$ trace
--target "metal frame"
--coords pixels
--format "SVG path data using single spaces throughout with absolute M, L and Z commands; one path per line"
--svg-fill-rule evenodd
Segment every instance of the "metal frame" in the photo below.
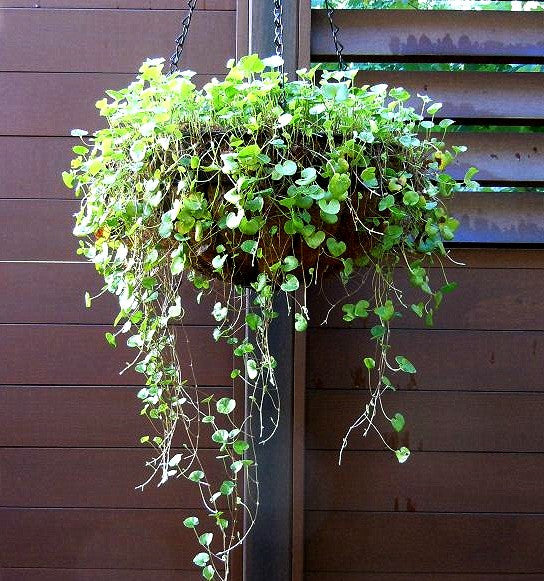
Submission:
M 270 341 L 272 352 L 276 355 L 279 364 L 276 371 L 282 399 L 282 414 L 280 425 L 274 438 L 258 450 L 259 476 L 262 494 L 257 523 L 244 548 L 243 581 L 303 581 L 303 511 L 305 367 L 305 339 L 303 334 L 294 333 L 293 313 L 289 310 L 284 300 L 275 305 L 281 316 L 272 324 Z M 273 0 L 237 0 L 237 57 L 253 53 L 268 56 L 274 54 Z M 283 27 L 285 71 L 292 80 L 297 69 L 310 64 L 310 0 L 283 0 Z

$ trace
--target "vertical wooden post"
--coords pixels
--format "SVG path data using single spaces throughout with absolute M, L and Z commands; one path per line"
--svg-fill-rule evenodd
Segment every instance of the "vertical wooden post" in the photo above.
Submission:
M 294 333 L 293 310 L 289 311 L 286 301 L 281 296 L 276 305 L 280 315 L 272 324 L 270 334 L 271 351 L 278 361 L 276 373 L 282 404 L 280 424 L 274 438 L 257 450 L 258 456 L 261 499 L 257 523 L 246 543 L 244 551 L 244 581 L 302 581 L 303 567 L 303 477 L 305 344 L 303 336 Z M 275 55 L 274 36 L 273 0 L 237 0 L 237 57 L 257 52 L 262 57 Z M 310 0 L 283 0 L 284 51 L 285 71 L 294 80 L 296 69 L 309 64 L 310 16 Z

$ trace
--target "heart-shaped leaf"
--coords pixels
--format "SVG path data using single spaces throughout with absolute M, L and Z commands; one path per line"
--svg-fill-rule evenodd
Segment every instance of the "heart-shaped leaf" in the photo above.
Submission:
M 236 406 L 236 400 L 229 398 L 222 398 L 217 402 L 216 407 L 218 412 L 225 415 L 232 413 Z
M 342 241 L 337 241 L 333 238 L 328 238 L 326 242 L 327 248 L 333 257 L 337 257 L 341 256 L 346 250 L 346 244 Z
M 411 374 L 415 374 L 416 373 L 416 369 L 415 367 L 406 357 L 402 356 L 396 356 L 395 359 L 400 368 L 403 372 Z
M 303 332 L 307 330 L 308 323 L 305 317 L 300 313 L 296 313 L 295 316 L 295 330 L 299 332 Z
M 320 208 L 324 213 L 336 215 L 340 210 L 340 204 L 338 200 L 333 198 L 329 201 L 322 199 L 317 202 Z
M 396 432 L 401 432 L 403 429 L 405 425 L 405 419 L 403 415 L 401 413 L 397 412 L 391 419 L 391 423 Z
M 300 285 L 298 280 L 297 277 L 291 274 L 287 274 L 285 279 L 281 286 L 281 289 L 286 292 L 291 292 L 296 291 L 299 287 Z
M 322 231 L 318 231 L 306 236 L 304 236 L 304 240 L 309 247 L 313 249 L 317 249 L 324 241 L 326 237 L 325 233 Z
M 399 463 L 403 463 L 407 461 L 410 455 L 410 451 L 409 449 L 405 447 L 401 447 L 401 448 L 395 451 L 395 453 Z

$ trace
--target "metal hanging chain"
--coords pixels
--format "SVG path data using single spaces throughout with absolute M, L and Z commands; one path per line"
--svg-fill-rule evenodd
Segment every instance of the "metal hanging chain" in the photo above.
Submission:
M 274 8 L 273 12 L 274 16 L 274 42 L 276 55 L 283 59 L 284 52 L 283 33 L 283 4 L 282 0 L 274 0 Z M 283 101 L 282 105 L 285 106 L 286 97 L 285 99 L 284 74 L 284 64 L 282 64 L 280 68 L 280 84 L 283 94 L 282 101 Z
M 179 35 L 175 40 L 175 50 L 170 59 L 170 75 L 178 70 L 179 70 L 179 64 L 183 51 L 185 42 L 188 35 L 192 17 L 197 4 L 198 0 L 188 0 L 188 11 L 181 24 L 181 31 Z
M 338 37 L 339 31 L 339 27 L 335 23 L 333 18 L 334 14 L 334 8 L 330 4 L 330 0 L 324 0 L 325 7 L 327 11 L 327 15 L 329 22 L 332 36 L 339 65 L 339 69 L 342 71 L 346 70 L 347 66 L 344 60 L 343 55 L 344 45 L 340 41 Z

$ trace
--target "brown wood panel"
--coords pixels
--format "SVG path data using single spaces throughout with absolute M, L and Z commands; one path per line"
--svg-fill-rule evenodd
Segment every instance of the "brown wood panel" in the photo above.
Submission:
M 541 581 L 541 574 L 524 574 L 526 573 L 512 574 L 474 573 L 459 574 L 437 573 L 432 573 L 428 574 L 424 573 L 393 573 L 389 574 L 385 573 L 341 573 L 311 572 L 304 575 L 304 581 Z
M 359 71 L 356 79 L 357 85 L 386 83 L 392 87 L 401 86 L 409 90 L 413 97 L 408 103 L 420 111 L 422 100 L 417 98 L 417 94 L 427 94 L 434 100 L 443 103 L 443 107 L 437 114 L 438 118 L 445 117 L 468 120 L 496 120 L 521 125 L 533 120 L 542 120 L 544 113 L 541 102 L 542 83 L 544 78 L 543 74 L 522 73 L 448 72 L 378 71 Z M 515 101 L 516 107 L 511 106 Z
M 448 144 L 463 145 L 468 146 L 468 151 L 461 155 L 457 159 L 448 169 L 452 176 L 458 179 L 462 179 L 467 169 L 471 166 L 477 167 L 479 172 L 474 179 L 484 183 L 495 184 L 507 183 L 518 184 L 544 183 L 544 133 L 473 133 L 462 132 L 450 134 L 447 138 Z
M 544 526 L 544 515 L 489 515 L 394 513 L 377 514 L 356 512 L 334 512 L 307 511 L 306 571 L 347 571 L 436 573 L 544 573 L 544 553 L 540 550 Z
M 312 510 L 333 510 L 415 512 L 451 512 L 544 513 L 544 491 L 541 485 L 544 475 L 544 454 L 503 454 L 415 453 L 405 465 L 399 464 L 393 454 L 384 452 L 346 452 L 339 467 L 337 452 L 309 451 L 306 457 L 306 469 L 307 473 L 305 507 Z
M 87 309 L 84 304 L 84 292 L 89 291 L 92 296 L 101 291 L 103 281 L 91 264 L 7 263 L 0 263 L 0 324 L 7 323 L 27 324 L 38 323 L 71 324 L 75 323 L 102 324 L 111 325 L 119 310 L 117 297 L 107 293 L 93 301 L 92 308 Z M 185 310 L 184 325 L 215 325 L 215 320 L 211 315 L 215 301 L 222 300 L 222 295 L 213 293 L 203 298 L 200 304 L 196 303 L 196 292 L 188 281 L 181 286 L 181 297 Z
M 459 286 L 455 291 L 447 295 L 435 317 L 433 329 L 498 330 L 544 330 L 544 307 L 540 299 L 540 289 L 544 280 L 544 273 L 539 269 L 511 269 L 503 268 L 489 269 L 471 268 L 470 258 L 466 258 L 466 268 L 448 268 L 449 262 L 445 262 L 447 281 L 455 281 Z M 359 279 L 355 279 L 345 290 L 340 281 L 331 280 L 324 283 L 322 289 L 309 293 L 308 303 L 313 325 L 318 326 L 326 319 L 329 308 L 342 297 L 347 297 L 343 302 L 353 302 L 373 295 L 369 280 L 362 287 Z M 359 319 L 350 323 L 343 322 L 341 307 L 336 307 L 328 316 L 325 330 L 333 327 L 354 328 L 369 328 L 377 323 L 375 319 Z M 423 295 L 410 285 L 407 271 L 397 273 L 396 284 L 404 293 L 404 299 L 408 304 L 424 300 Z M 399 328 L 426 329 L 425 324 L 414 313 L 408 312 L 393 322 L 392 326 Z M 431 284 L 439 289 L 445 279 L 439 267 L 429 269 Z M 541 251 L 542 261 L 544 266 L 544 251 Z M 454 260 L 458 253 L 452 252 Z
M 111 328 L 99 325 L 0 325 L 0 349 L 4 361 L 0 368 L 0 384 L 78 385 L 133 385 L 142 382 L 142 376 L 131 371 L 119 376 L 119 371 L 136 356 L 136 351 L 124 347 L 120 338 L 118 350 L 112 349 L 106 342 L 103 336 Z M 223 386 L 232 383 L 229 376 L 232 368 L 232 349 L 224 342 L 215 343 L 211 337 L 211 327 L 187 327 L 188 344 L 181 330 L 179 337 L 179 354 L 189 381 L 189 348 L 194 361 L 194 370 L 200 385 Z
M 74 222 L 73 214 L 79 209 L 79 200 L 16 199 L 0 199 L 0 260 L 84 260 L 76 254 L 77 240 L 71 235 Z M 484 242 L 489 243 L 544 243 L 544 193 L 538 192 L 509 193 L 463 192 L 457 194 L 448 204 L 451 213 L 460 220 L 461 225 L 456 235 L 456 243 Z M 544 254 L 542 254 L 542 266 L 544 266 Z
M 0 96 L 5 110 L 0 119 L 0 135 L 69 136 L 72 129 L 81 128 L 91 133 L 104 126 L 104 119 L 100 117 L 94 103 L 105 96 L 104 91 L 110 89 L 117 90 L 127 86 L 134 78 L 133 74 L 91 73 L 80 75 L 72 73 L 35 73 L 29 72 L 17 73 L 2 72 L 0 76 Z M 211 75 L 197 75 L 193 80 L 200 87 L 211 79 Z
M 392 354 L 403 354 L 412 361 L 418 370 L 416 375 L 397 374 L 391 378 L 397 387 L 410 389 L 457 390 L 519 390 L 536 391 L 543 390 L 542 365 L 544 334 L 538 331 L 457 331 L 429 330 L 425 331 L 396 329 L 392 338 Z M 362 367 L 362 358 L 374 351 L 368 339 L 366 330 L 350 329 L 315 329 L 308 335 L 308 364 L 307 387 L 312 388 L 349 388 L 365 386 L 367 379 Z
M 84 261 L 82 257 L 77 255 L 78 241 L 72 234 L 75 221 L 73 215 L 79 210 L 80 202 L 75 200 L 11 199 L 0 199 L 0 261 L 37 260 L 72 261 Z
M 73 156 L 70 148 L 78 142 L 72 138 L 1 137 L 0 137 L 0 198 L 52 198 L 73 199 L 73 191 L 64 186 L 60 177 L 62 172 L 67 169 Z
M 544 243 L 544 192 L 493 193 L 489 192 L 463 192 L 456 195 L 447 204 L 449 210 L 460 222 L 460 226 L 455 236 L 455 242 L 460 243 L 485 243 L 489 244 Z
M 406 416 L 406 428 L 400 435 L 393 431 L 392 427 L 380 419 L 379 424 L 387 440 L 392 447 L 408 446 L 414 453 L 431 451 L 448 452 L 507 452 L 526 453 L 541 452 L 544 448 L 544 437 L 540 435 L 541 418 L 544 412 L 544 393 L 413 392 L 399 391 L 387 395 L 384 399 L 384 406 L 392 414 L 399 410 Z M 307 418 L 306 449 L 338 450 L 348 427 L 368 401 L 368 394 L 365 390 L 355 391 L 337 391 L 318 390 L 307 392 Z M 349 441 L 349 450 L 384 450 L 383 443 L 374 435 L 363 437 L 361 432 L 355 431 Z M 391 464 L 391 475 L 396 468 Z
M 172 10 L 186 11 L 186 7 L 177 0 L 39 0 L 39 3 L 34 0 L 0 0 L 0 8 L 113 8 L 124 10 L 124 9 L 161 10 L 167 9 Z M 197 11 L 202 10 L 236 10 L 236 0 L 200 0 L 197 5 Z
M 541 32 L 544 25 L 544 15 L 539 13 L 488 11 L 446 11 L 362 10 L 338 10 L 335 15 L 335 21 L 342 32 L 341 40 L 345 48 L 344 55 L 349 60 L 390 60 L 399 61 L 412 60 L 453 61 L 477 59 L 481 61 L 494 62 L 506 59 L 510 62 L 541 62 L 544 58 L 544 43 Z M 313 10 L 312 15 L 311 53 L 314 60 L 321 61 L 334 58 L 335 54 L 325 10 Z
M 193 570 L 192 559 L 196 548 L 194 532 L 182 526 L 182 521 L 187 515 L 187 510 L 107 509 L 22 509 L 2 508 L 0 512 L 0 518 L 3 525 L 0 531 L 0 538 L 3 549 L 0 555 L 1 567 L 105 568 L 170 569 Z M 192 511 L 204 524 L 208 518 L 199 511 Z
M 103 97 L 105 89 L 120 89 L 128 85 L 135 77 L 130 74 L 92 74 L 78 75 L 71 73 L 13 73 L 1 72 L 0 77 L 0 96 L 4 105 L 4 111 L 0 119 L 0 135 L 69 136 L 72 128 L 81 128 L 92 132 L 104 126 L 104 120 L 99 115 L 94 103 Z
M 0 449 L 0 506 L 22 508 L 156 508 L 201 508 L 202 502 L 198 486 L 184 479 L 169 482 L 159 488 L 160 475 L 142 491 L 134 488 L 147 480 L 151 474 L 145 463 L 154 456 L 153 450 L 147 450 L 143 449 L 88 449 L 6 448 Z M 224 479 L 225 474 L 220 464 L 215 458 L 218 450 L 210 450 L 201 454 L 207 480 L 216 490 Z M 206 446 L 212 440 L 202 439 L 202 446 Z
M 0 0 L 0 8 L 76 8 L 99 9 L 107 8 L 112 9 L 133 9 L 160 10 L 165 9 L 178 10 L 183 13 L 187 8 L 177 0 L 39 0 L 39 3 L 35 0 Z M 236 10 L 236 0 L 200 0 L 197 5 L 197 11 L 202 10 Z
M 0 432 L 0 446 L 19 447 L 133 447 L 142 448 L 138 441 L 143 434 L 155 435 L 154 427 L 148 420 L 140 416 L 141 402 L 136 396 L 138 387 L 95 386 L 0 386 L 0 422 L 3 428 Z M 211 387 L 201 387 L 202 398 L 212 394 L 219 398 L 225 396 L 232 396 L 232 389 L 219 389 Z
M 529 268 L 544 269 L 544 257 L 542 249 L 535 247 L 531 248 L 515 247 L 456 247 L 450 251 L 452 257 L 461 264 L 450 263 L 449 268 L 455 268 L 464 269 L 468 263 L 472 268 L 486 269 L 524 269 Z
M 19 568 L 14 569 L 0 568 L 0 578 L 4 581 L 151 581 L 202 581 L 201 573 L 179 570 L 175 571 L 159 570 L 85 569 L 57 569 Z
M 55 138 L 49 137 L 31 138 L 32 137 L 0 137 L 0 198 L 48 198 L 73 199 L 73 193 L 62 184 L 60 177 L 62 171 L 66 169 L 72 156 L 71 147 L 75 140 L 64 137 Z M 450 168 L 455 177 L 462 178 L 467 168 L 474 164 L 481 170 L 477 177 L 481 182 L 501 185 L 513 183 L 534 184 L 544 183 L 544 134 L 514 134 L 458 133 L 451 136 L 451 143 L 467 145 L 470 149 Z
M 118 10 L 12 9 L 0 9 L 0 16 L 4 32 L 0 38 L 0 71 L 65 72 L 113 72 L 128 73 L 136 71 L 145 58 L 158 56 L 169 57 L 173 48 L 173 40 L 179 32 L 180 12 L 167 10 Z M 235 15 L 233 11 L 197 11 L 192 21 L 191 35 L 184 52 L 182 67 L 188 67 L 202 74 L 223 72 L 227 60 L 235 55 Z M 63 39 L 63 49 L 59 51 L 58 38 Z

